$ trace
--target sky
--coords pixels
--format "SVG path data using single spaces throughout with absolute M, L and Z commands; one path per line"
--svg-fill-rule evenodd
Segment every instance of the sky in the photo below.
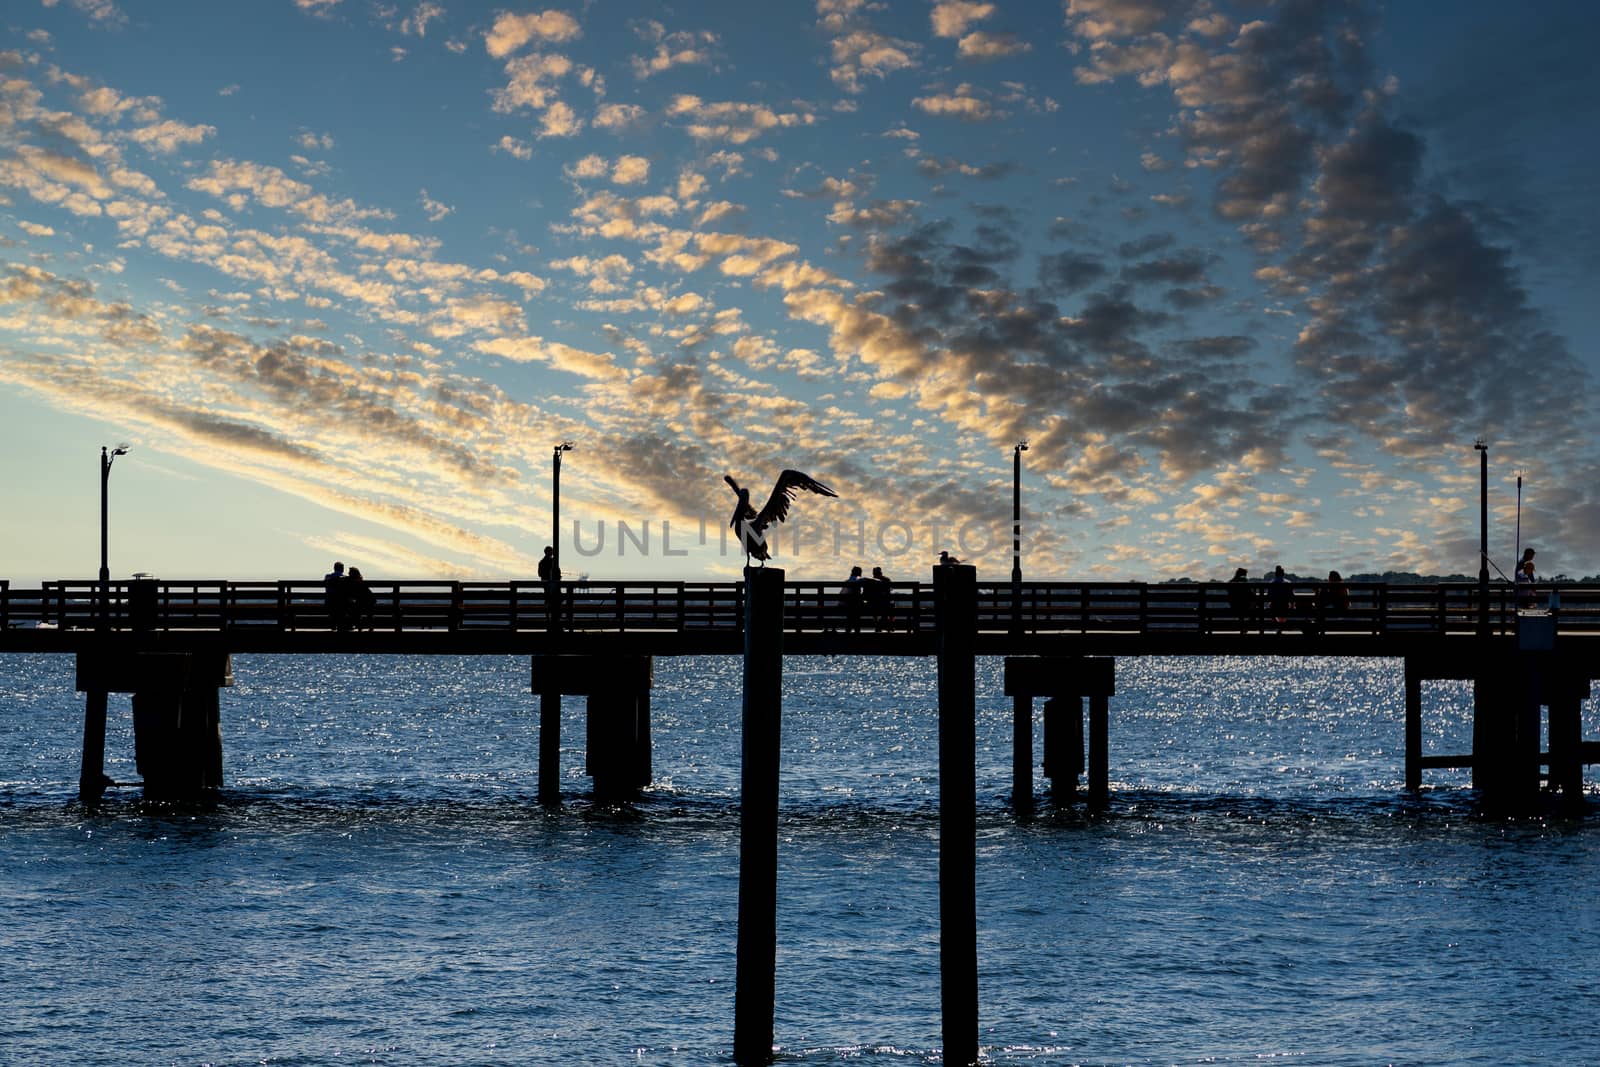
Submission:
M 0 22 L 0 579 L 91 578 L 98 568 L 100 447 L 131 444 L 109 477 L 110 573 L 180 579 L 317 578 L 338 558 L 377 578 L 529 579 L 551 534 L 553 448 L 562 442 L 560 557 L 568 578 L 732 579 L 745 561 L 726 531 L 733 475 L 760 503 L 785 467 L 810 473 L 839 496 L 801 495 L 775 540 L 774 562 L 795 579 L 840 580 L 854 564 L 920 580 L 943 548 L 1001 580 L 1012 570 L 1013 459 L 1021 452 L 1022 569 L 1028 579 L 1226 579 L 1233 571 L 1477 573 L 1480 438 L 1489 446 L 1490 557 L 1509 573 L 1517 544 L 1538 546 L 1542 574 L 1600 574 L 1600 450 L 1595 443 L 1600 76 L 1587 53 L 1600 17 L 1586 3 L 1120 0 L 512 5 L 354 0 L 18 0 Z

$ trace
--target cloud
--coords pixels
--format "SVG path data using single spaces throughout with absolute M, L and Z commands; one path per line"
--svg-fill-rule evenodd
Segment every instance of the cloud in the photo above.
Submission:
M 508 135 L 503 135 L 495 145 L 491 146 L 492 151 L 503 152 L 521 160 L 526 160 L 531 158 L 533 154 L 533 149 L 531 145 Z
M 501 12 L 484 38 L 486 49 L 491 57 L 499 59 L 517 51 L 529 43 L 564 43 L 581 36 L 581 28 L 576 19 L 563 11 L 547 10 L 541 13 L 516 14 Z
M 773 130 L 812 125 L 816 119 L 809 111 L 779 112 L 766 105 L 736 102 L 706 102 L 694 95 L 680 94 L 671 99 L 666 112 L 669 118 L 681 120 L 691 137 L 699 141 L 721 141 L 733 144 L 745 144 Z
M 454 212 L 455 208 L 430 198 L 426 188 L 420 190 L 418 202 L 422 207 L 430 222 L 439 222 Z
M 127 18 L 112 0 L 70 0 L 72 7 L 90 19 L 91 24 L 116 26 L 126 24 Z M 47 7 L 54 6 L 55 0 L 50 0 L 44 5 Z
M 596 128 L 603 129 L 613 133 L 621 133 L 640 126 L 645 116 L 645 110 L 637 105 L 610 103 L 598 108 L 592 123 Z
M 617 159 L 612 171 L 611 179 L 615 184 L 624 185 L 641 184 L 649 178 L 650 164 L 648 160 L 639 156 L 625 155 Z
M 819 0 L 817 7 L 819 15 L 818 26 L 830 39 L 831 67 L 830 76 L 834 84 L 847 93 L 854 95 L 864 91 L 862 79 L 868 77 L 882 79 L 896 71 L 915 68 L 918 64 L 918 47 L 913 43 L 881 34 L 872 29 L 861 16 L 869 5 L 855 0 Z
M 407 35 L 414 35 L 420 38 L 425 36 L 429 22 L 442 20 L 446 12 L 441 4 L 430 2 L 418 3 L 409 16 L 400 23 L 400 33 Z
M 172 120 L 133 129 L 128 135 L 131 140 L 150 150 L 163 153 L 172 153 L 182 146 L 196 144 L 217 133 L 215 127 L 208 125 L 188 125 Z
M 558 101 L 548 107 L 541 118 L 540 125 L 536 135 L 540 138 L 575 136 L 581 129 L 583 124 L 571 107 L 563 102 Z
M 693 32 L 683 31 L 668 33 L 660 23 L 650 20 L 634 28 L 640 36 L 655 44 L 654 54 L 647 56 L 631 55 L 629 62 L 636 79 L 644 80 L 677 67 L 688 65 L 710 66 L 713 61 L 711 49 L 718 44 L 718 35 L 707 31 Z
M 1003 116 L 1003 112 L 997 111 L 980 93 L 974 86 L 965 83 L 958 86 L 954 92 L 913 98 L 912 105 L 927 114 L 942 117 L 952 117 L 971 122 L 985 121 Z
M 505 70 L 509 80 L 506 86 L 493 92 L 494 111 L 508 113 L 521 109 L 544 110 L 556 103 L 554 83 L 572 73 L 574 65 L 570 59 L 561 55 L 543 53 L 513 58 L 506 63 Z
M 935 4 L 930 14 L 933 32 L 938 37 L 959 38 L 964 34 L 971 23 L 989 18 L 995 11 L 993 3 L 977 3 L 966 0 L 944 0 Z
M 958 51 L 962 58 L 988 60 L 1023 54 L 1032 51 L 1032 44 L 1012 34 L 991 34 L 979 31 L 965 35 L 959 40 Z

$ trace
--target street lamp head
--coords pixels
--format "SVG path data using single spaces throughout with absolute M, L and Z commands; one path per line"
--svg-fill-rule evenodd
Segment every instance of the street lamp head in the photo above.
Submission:
M 571 441 L 565 441 L 555 446 L 555 451 L 558 452 L 569 451 L 573 449 L 573 445 Z
M 1486 441 L 1481 437 L 1476 439 L 1473 448 L 1477 450 L 1486 452 L 1488 448 Z
M 111 456 L 119 456 L 127 454 L 131 447 L 129 443 L 120 443 L 110 453 Z
M 1020 452 L 1029 450 L 1029 446 L 1027 440 L 1023 438 L 1016 446 L 1016 450 Z

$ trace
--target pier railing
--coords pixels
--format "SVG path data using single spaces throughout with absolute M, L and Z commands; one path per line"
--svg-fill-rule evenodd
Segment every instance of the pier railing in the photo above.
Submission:
M 552 609 L 562 630 L 617 633 L 737 631 L 743 622 L 743 582 L 562 582 L 556 605 L 538 581 L 373 581 L 369 607 L 337 611 L 320 581 L 112 581 L 105 596 L 95 580 L 62 580 L 22 589 L 0 580 L 0 629 L 39 627 L 183 632 L 361 630 L 404 632 L 512 632 L 549 630 Z M 1274 605 L 1264 583 L 1006 582 L 978 584 L 978 625 L 981 632 L 1033 634 L 1058 633 L 1472 633 L 1480 621 L 1477 583 L 1407 584 L 1350 583 L 1337 599 L 1319 582 L 1294 582 L 1288 605 Z M 877 589 L 832 582 L 791 582 L 786 585 L 785 626 L 789 632 L 932 633 L 934 623 L 932 584 L 898 581 Z M 1600 632 L 1600 585 L 1563 584 L 1539 587 L 1537 608 L 1546 608 L 1551 589 L 1559 592 L 1552 611 L 1560 632 Z M 1512 586 L 1499 584 L 1489 587 L 1489 624 L 1498 633 L 1514 629 L 1518 604 Z

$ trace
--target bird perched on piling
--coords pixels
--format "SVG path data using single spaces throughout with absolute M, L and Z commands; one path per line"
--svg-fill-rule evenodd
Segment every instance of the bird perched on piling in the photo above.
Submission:
M 747 566 L 751 558 L 764 562 L 770 558 L 765 536 L 766 529 L 773 524 L 785 521 L 793 494 L 802 490 L 829 497 L 838 497 L 833 490 L 804 473 L 793 469 L 786 469 L 781 472 L 769 497 L 758 512 L 752 505 L 749 490 L 740 486 L 732 476 L 725 475 L 725 480 L 737 495 L 738 501 L 729 525 L 737 531 L 747 555 Z

